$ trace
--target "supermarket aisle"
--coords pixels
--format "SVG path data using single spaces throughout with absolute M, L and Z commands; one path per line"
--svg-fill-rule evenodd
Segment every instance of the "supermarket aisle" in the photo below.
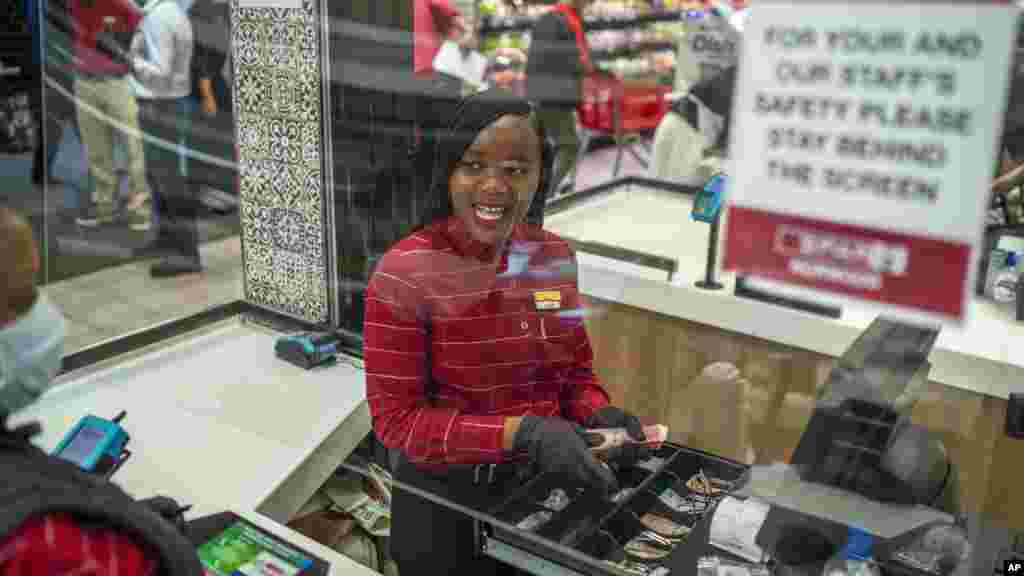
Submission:
M 585 190 L 607 182 L 615 178 L 613 174 L 615 159 L 617 152 L 615 146 L 609 146 L 589 151 L 579 162 L 575 186 L 575 191 Z M 626 152 L 623 156 L 622 164 L 618 177 L 623 178 L 629 176 L 648 176 L 648 169 L 641 165 L 633 156 Z M 642 157 L 647 155 L 639 145 L 636 146 Z M 651 146 L 651 139 L 646 139 L 647 144 Z

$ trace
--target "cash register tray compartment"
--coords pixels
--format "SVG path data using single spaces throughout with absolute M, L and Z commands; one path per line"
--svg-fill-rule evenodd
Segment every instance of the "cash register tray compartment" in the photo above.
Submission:
M 671 509 L 658 499 L 658 492 L 669 485 L 682 496 L 690 494 L 685 485 L 687 480 L 703 469 L 706 476 L 736 483 L 748 469 L 746 465 L 683 446 L 673 445 L 676 451 L 672 459 L 658 472 L 642 484 L 633 495 L 619 506 L 592 531 L 572 547 L 599 560 L 620 561 L 624 556 L 622 546 L 647 529 L 640 523 L 640 517 L 649 512 L 665 517 L 678 524 L 693 528 L 704 514 L 682 514 Z M 668 554 L 660 563 L 666 563 L 672 554 Z M 675 549 L 686 545 L 684 539 Z
M 565 490 L 572 500 L 566 508 L 553 514 L 552 520 L 535 531 L 537 535 L 570 547 L 612 514 L 622 502 L 618 504 L 597 499 L 586 493 L 581 493 L 576 487 L 567 487 L 560 479 L 548 474 L 541 474 L 528 482 L 513 493 L 490 512 L 494 517 L 511 524 L 516 524 L 531 514 L 546 509 L 540 504 L 555 489 Z M 617 476 L 621 486 L 638 487 L 652 477 L 652 472 L 639 468 L 619 472 Z M 667 445 L 660 448 L 654 455 L 665 460 L 664 466 L 673 459 L 678 449 Z
M 562 512 L 555 512 L 551 521 L 533 533 L 552 544 L 543 547 L 513 531 L 504 530 L 495 526 L 491 528 L 489 538 L 500 542 L 504 550 L 511 550 L 516 555 L 531 558 L 531 563 L 555 563 L 584 575 L 601 574 L 608 576 L 621 576 L 620 572 L 608 568 L 595 560 L 590 564 L 578 561 L 559 551 L 559 545 L 572 548 L 593 532 L 625 502 L 614 503 L 599 500 L 585 494 L 580 495 L 575 488 L 565 486 L 557 479 L 545 473 L 531 480 L 493 509 L 490 513 L 500 520 L 514 525 L 531 514 L 545 509 L 539 504 L 555 489 L 560 488 L 566 491 L 573 500 Z M 640 468 L 621 472 L 618 476 L 620 483 L 638 488 L 656 475 Z M 665 460 L 665 467 L 675 456 L 679 448 L 666 443 L 654 455 Z M 548 574 L 544 569 L 522 568 L 528 572 Z
M 737 481 L 747 469 L 745 465 L 676 444 L 667 442 L 654 454 L 666 460 L 665 464 L 654 473 L 634 471 L 620 475 L 620 481 L 642 479 L 632 494 L 616 504 L 597 501 L 586 497 L 578 498 L 534 534 L 552 543 L 548 546 L 541 546 L 513 532 L 494 527 L 489 537 L 526 556 L 536 558 L 540 562 L 552 562 L 579 573 L 588 575 L 597 573 L 609 576 L 622 576 L 621 570 L 601 562 L 605 559 L 615 561 L 622 558 L 621 546 L 644 530 L 638 518 L 648 511 L 658 512 L 682 524 L 693 525 L 698 518 L 688 519 L 673 513 L 659 501 L 650 488 L 667 477 L 673 480 L 677 477 L 684 483 L 702 468 L 707 476 L 729 481 Z M 492 516 L 514 525 L 530 514 L 543 509 L 539 504 L 554 488 L 563 488 L 573 496 L 576 491 L 564 487 L 543 474 L 525 485 L 494 510 Z M 581 562 L 560 552 L 557 544 L 581 552 L 592 559 L 593 563 Z M 536 575 L 544 571 L 530 571 Z M 685 492 L 685 486 L 677 488 Z

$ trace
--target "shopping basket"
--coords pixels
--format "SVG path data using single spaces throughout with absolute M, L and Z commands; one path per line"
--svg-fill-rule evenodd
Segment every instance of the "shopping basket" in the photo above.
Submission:
M 634 136 L 656 128 L 669 107 L 668 95 L 672 88 L 651 81 L 625 80 L 606 75 L 593 75 L 584 79 L 581 102 L 577 110 L 578 121 L 582 132 L 580 156 L 585 154 L 594 136 L 612 136 L 616 142 L 617 152 L 614 168 L 614 178 L 619 175 L 623 151 L 629 151 L 646 169 L 648 161 L 635 150 Z M 576 179 L 573 171 L 573 184 Z

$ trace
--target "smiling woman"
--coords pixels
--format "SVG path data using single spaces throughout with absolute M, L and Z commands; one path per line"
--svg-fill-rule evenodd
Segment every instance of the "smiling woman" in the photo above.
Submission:
M 462 102 L 453 112 L 445 130 L 439 135 L 434 159 L 433 178 L 427 207 L 421 216 L 416 231 L 434 223 L 457 215 L 456 204 L 467 192 L 479 194 L 486 190 L 489 195 L 516 199 L 504 206 L 510 208 L 524 202 L 529 222 L 538 223 L 543 207 L 543 198 L 538 199 L 536 195 L 548 189 L 554 151 L 546 144 L 546 133 L 533 107 L 528 103 L 503 90 L 497 89 L 478 94 Z M 517 221 L 510 212 L 505 223 Z M 478 202 L 470 197 L 470 204 Z M 493 244 L 496 237 L 488 241 Z M 506 233 L 512 229 L 506 226 Z
M 614 406 L 592 370 L 592 352 L 582 318 L 574 255 L 567 242 L 529 222 L 530 211 L 539 192 L 545 190 L 552 157 L 544 143 L 544 131 L 527 102 L 495 89 L 463 100 L 438 143 L 430 205 L 423 225 L 388 251 L 376 268 L 365 295 L 364 352 L 367 392 L 375 432 L 383 444 L 396 453 L 395 480 L 481 511 L 491 508 L 493 494 L 511 492 L 521 485 L 523 461 L 532 461 L 540 471 L 558 473 L 602 496 L 615 492 L 615 476 L 590 453 L 581 428 L 625 428 L 637 439 L 645 438 L 639 420 Z M 428 564 L 435 573 L 495 574 L 501 568 L 474 548 L 474 526 L 470 518 L 398 489 L 392 502 L 392 548 L 400 573 L 413 573 Z M 608 459 L 628 464 L 644 455 L 644 449 L 623 447 Z M 489 465 L 482 485 L 479 466 Z
M 541 148 L 536 130 L 531 126 L 529 116 L 506 115 L 501 117 L 479 134 L 473 144 L 468 148 L 452 173 L 449 182 L 449 189 L 454 212 L 475 239 L 486 244 L 496 244 L 507 239 L 515 223 L 522 221 L 537 191 L 541 176 Z

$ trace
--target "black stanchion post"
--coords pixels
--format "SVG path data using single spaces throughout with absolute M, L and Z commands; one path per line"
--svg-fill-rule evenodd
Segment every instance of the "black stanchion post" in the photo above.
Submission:
M 701 289 L 712 290 L 718 290 L 723 288 L 722 284 L 716 281 L 715 274 L 715 270 L 717 263 L 718 241 L 721 211 L 719 210 L 711 221 L 709 234 L 705 275 L 704 279 L 696 282 L 695 285 Z

